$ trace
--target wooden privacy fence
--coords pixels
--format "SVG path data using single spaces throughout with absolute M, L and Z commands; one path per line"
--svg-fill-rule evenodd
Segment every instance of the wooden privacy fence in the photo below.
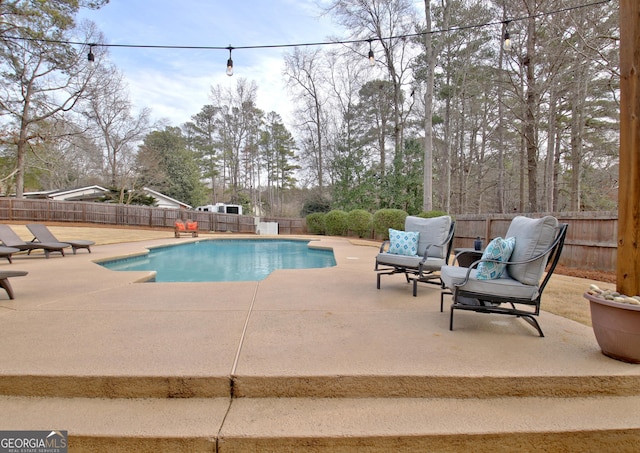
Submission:
M 24 199 L 0 198 L 0 222 L 56 222 L 85 223 L 133 227 L 172 228 L 177 219 L 185 220 L 190 219 L 197 221 L 199 230 L 206 231 L 244 233 L 256 233 L 256 218 L 249 216 L 198 211 L 158 208 L 143 206 L 88 202 L 59 201 L 40 199 Z M 304 219 L 283 219 L 270 217 L 259 219 L 264 222 L 278 222 L 280 234 L 306 234 L 306 223 Z
M 617 212 L 577 212 L 572 213 L 550 213 L 562 223 L 568 223 L 568 229 L 564 247 L 559 263 L 567 267 L 612 272 L 616 272 L 617 244 Z M 479 215 L 455 215 L 456 229 L 454 243 L 454 247 L 473 247 L 473 242 L 479 235 L 485 245 L 493 238 L 499 236 L 504 237 L 511 221 L 515 215 L 488 214 Z M 541 213 L 521 215 L 538 218 L 547 214 Z
M 0 198 L 0 223 L 59 222 L 82 223 L 135 227 L 172 228 L 176 219 L 196 219 L 200 231 L 247 233 L 256 233 L 257 219 L 251 216 L 137 206 L 87 202 L 56 201 L 52 200 Z M 617 212 L 581 212 L 577 213 L 551 213 L 561 222 L 569 224 L 566 241 L 560 263 L 567 267 L 615 272 L 617 252 Z M 492 238 L 505 235 L 514 214 L 481 214 L 477 215 L 455 215 L 456 225 L 454 247 L 472 247 L 476 237 L 480 236 L 485 246 Z M 261 217 L 260 222 L 278 222 L 278 233 L 284 235 L 307 234 L 305 219 L 295 218 Z M 530 217 L 543 217 L 542 213 L 524 214 Z

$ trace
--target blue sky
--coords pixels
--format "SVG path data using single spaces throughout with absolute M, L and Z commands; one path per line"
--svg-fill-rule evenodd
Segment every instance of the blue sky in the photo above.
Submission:
M 78 18 L 92 20 L 104 35 L 107 44 L 234 47 L 243 46 L 290 44 L 327 41 L 327 37 L 338 33 L 330 18 L 322 16 L 316 0 L 110 0 L 109 4 L 96 11 L 83 10 Z M 284 49 L 238 49 L 233 51 L 234 77 L 228 77 L 225 73 L 228 50 L 195 50 L 127 48 L 109 47 L 109 59 L 122 71 L 129 86 L 130 97 L 136 109 L 151 107 L 153 120 L 167 119 L 170 125 L 177 126 L 187 121 L 209 102 L 210 88 L 215 85 L 234 86 L 239 76 L 258 83 L 258 107 L 267 112 L 273 110 L 282 115 L 287 123 L 291 113 L 291 103 L 282 78 Z

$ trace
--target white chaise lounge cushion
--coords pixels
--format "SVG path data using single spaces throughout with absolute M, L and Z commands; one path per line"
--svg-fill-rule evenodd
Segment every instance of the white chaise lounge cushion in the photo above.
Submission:
M 476 270 L 472 269 L 470 274 L 470 278 L 467 283 L 463 286 L 463 290 L 480 294 L 490 294 L 503 297 L 534 300 L 538 296 L 539 292 L 538 285 L 525 285 L 516 280 L 504 275 L 500 278 L 488 280 L 480 280 L 476 279 Z M 440 277 L 443 283 L 447 288 L 454 289 L 456 284 L 461 284 L 465 279 L 468 268 L 456 266 L 450 266 L 446 265 L 441 268 Z
M 554 241 L 557 232 L 558 224 L 558 220 L 554 217 L 548 216 L 538 219 L 534 219 L 521 216 L 517 216 L 512 221 L 506 234 L 506 237 L 515 237 L 515 246 L 509 261 L 522 261 L 530 259 L 548 249 Z M 525 264 L 507 266 L 507 271 L 510 277 L 526 285 L 537 285 L 542 277 L 548 258 L 548 254 L 544 258 Z

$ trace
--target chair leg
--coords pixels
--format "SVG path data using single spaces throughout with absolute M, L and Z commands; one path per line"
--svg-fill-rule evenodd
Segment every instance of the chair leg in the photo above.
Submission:
M 450 310 L 450 321 L 449 330 L 452 331 L 453 329 L 453 324 L 454 308 L 453 303 Z
M 417 287 L 418 279 L 416 278 L 415 278 L 411 280 L 413 280 L 413 297 L 417 297 Z
M 10 299 L 13 300 L 14 298 L 14 294 L 8 278 L 2 278 L 4 279 L 0 279 L 0 287 L 2 287 L 7 293 Z
M 539 324 L 536 319 L 532 316 L 524 315 L 520 315 L 517 317 L 520 317 L 525 321 L 529 323 L 532 326 L 538 331 L 540 337 L 544 337 L 544 335 Z
M 379 272 L 377 275 L 377 289 L 380 289 L 380 279 L 381 275 Z
M 441 291 L 440 298 L 440 312 L 443 312 L 444 296 L 447 295 L 452 295 L 452 293 L 443 291 Z

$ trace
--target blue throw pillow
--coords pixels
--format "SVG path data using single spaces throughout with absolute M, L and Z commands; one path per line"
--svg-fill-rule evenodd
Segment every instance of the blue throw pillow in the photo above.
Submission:
M 500 237 L 497 237 L 488 244 L 482 256 L 482 259 L 492 259 L 504 262 L 508 261 L 513 251 L 515 244 L 515 237 L 504 239 Z M 497 279 L 502 275 L 507 265 L 494 262 L 480 262 L 477 267 L 476 278 L 480 280 Z
M 419 232 L 407 232 L 389 228 L 390 247 L 387 253 L 411 256 L 417 255 L 417 251 L 419 238 Z

